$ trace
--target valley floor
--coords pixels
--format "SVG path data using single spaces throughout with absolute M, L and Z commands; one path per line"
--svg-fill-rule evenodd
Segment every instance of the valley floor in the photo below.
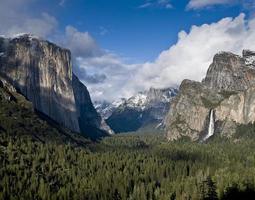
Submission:
M 18 137 L 10 136 L 5 133 L 0 133 L 0 199 L 86 199 L 90 200 L 97 199 L 115 200 L 120 199 L 132 199 L 136 200 L 151 199 L 172 199 L 254 199 L 255 195 L 255 138 L 246 139 L 244 134 L 230 140 L 215 138 L 206 144 L 192 143 L 188 141 L 166 142 L 162 136 L 140 135 L 132 135 L 128 134 L 105 138 L 100 143 L 90 145 L 88 149 L 74 147 L 70 145 L 63 145 L 51 143 L 43 143 L 35 141 L 28 137 Z

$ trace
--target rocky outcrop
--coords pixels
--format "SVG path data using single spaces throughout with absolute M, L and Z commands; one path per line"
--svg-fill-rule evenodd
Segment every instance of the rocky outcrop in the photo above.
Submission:
M 188 80 L 184 80 L 180 87 L 179 94 L 175 97 L 171 103 L 171 109 L 164 121 L 166 128 L 168 131 L 168 139 L 173 140 L 177 139 L 184 136 L 189 137 L 193 140 L 198 140 L 201 136 L 206 134 L 207 127 L 209 122 L 208 123 L 210 109 L 216 107 L 223 99 L 222 95 L 216 93 L 211 91 L 205 86 L 199 82 L 192 81 Z
M 52 43 L 27 34 L 12 38 L 13 39 L 0 38 L 0 75 L 13 85 L 17 90 L 33 103 L 35 109 L 45 114 L 62 125 L 76 132 L 83 132 L 90 131 L 83 128 L 83 124 L 89 124 L 95 128 L 100 128 L 101 119 L 96 112 L 91 102 L 89 94 L 85 86 L 79 82 L 78 78 L 73 75 L 72 71 L 71 54 L 69 50 L 60 47 Z
M 246 65 L 248 57 L 249 57 L 247 52 L 251 52 L 246 50 L 244 53 L 244 57 L 239 56 L 228 52 L 223 52 L 219 53 L 214 56 L 213 62 L 210 66 L 207 72 L 205 79 L 202 81 L 204 85 L 211 89 L 215 90 L 234 91 L 242 91 L 248 88 L 255 83 L 255 70 L 249 66 Z
M 166 127 L 168 140 L 174 140 L 186 136 L 194 140 L 203 140 L 208 133 L 208 128 L 213 111 L 214 129 L 214 134 L 219 134 L 230 137 L 236 130 L 236 126 L 239 124 L 247 124 L 255 121 L 255 116 L 254 112 L 255 106 L 255 67 L 251 61 L 251 57 L 255 54 L 247 50 L 243 50 L 243 57 L 227 52 L 222 52 L 214 56 L 213 62 L 209 68 L 206 76 L 202 83 L 188 80 L 184 80 L 181 85 L 179 93 L 172 102 L 170 111 L 164 121 Z
M 235 133 L 235 125 L 238 124 L 244 124 L 253 123 L 255 120 L 255 86 L 250 86 L 247 90 L 234 94 L 227 98 L 222 101 L 219 106 L 217 106 L 215 110 L 216 120 L 224 123 L 220 126 L 220 130 L 217 132 L 222 135 L 230 136 Z
M 115 102 L 108 107 L 103 110 L 102 114 L 109 113 L 107 111 L 112 112 L 106 120 L 107 123 L 116 133 L 123 132 L 135 131 L 143 129 L 148 126 L 151 129 L 155 129 L 160 126 L 163 119 L 168 112 L 170 108 L 170 103 L 173 98 L 177 94 L 178 90 L 173 88 L 160 89 L 150 88 L 148 91 L 140 92 L 136 95 L 133 96 L 128 99 L 122 99 L 119 103 Z

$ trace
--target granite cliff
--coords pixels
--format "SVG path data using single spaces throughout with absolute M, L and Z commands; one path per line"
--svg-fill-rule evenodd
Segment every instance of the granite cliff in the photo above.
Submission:
M 0 38 L 0 75 L 12 85 L 23 95 L 30 101 L 32 102 L 35 109 L 41 112 L 57 122 L 73 131 L 83 133 L 90 136 L 100 135 L 99 136 L 107 134 L 107 131 L 102 130 L 104 124 L 101 118 L 97 113 L 92 103 L 87 89 L 72 72 L 71 52 L 52 43 L 30 35 L 25 34 L 12 38 Z M 96 131 L 96 133 L 92 133 L 91 130 Z
M 243 50 L 243 56 L 239 56 L 229 52 L 222 52 L 215 55 L 213 61 L 208 70 L 205 79 L 201 82 L 197 82 L 188 80 L 184 80 L 181 84 L 179 93 L 172 102 L 170 111 L 164 121 L 167 132 L 167 138 L 170 140 L 174 140 L 184 136 L 188 137 L 192 140 L 204 140 L 208 138 L 210 126 L 210 122 L 213 118 L 213 134 L 220 134 L 227 137 L 231 137 L 236 131 L 237 125 L 252 123 L 255 121 L 255 61 L 254 63 L 255 53 L 248 50 Z
M 62 126 L 57 123 L 41 113 L 37 112 L 34 108 L 33 104 L 24 97 L 24 96 L 17 92 L 15 88 L 4 79 L 0 77 L 0 135 L 3 137 L 8 137 L 10 136 L 16 139 L 18 138 L 29 139 L 41 143 L 68 144 L 74 147 L 88 147 L 91 143 L 91 141 L 82 136 L 77 134 Z

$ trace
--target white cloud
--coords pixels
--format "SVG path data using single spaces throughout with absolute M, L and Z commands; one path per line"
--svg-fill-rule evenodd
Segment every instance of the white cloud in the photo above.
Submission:
M 184 78 L 201 81 L 204 77 L 209 66 L 215 54 L 220 51 L 230 51 L 234 53 L 241 54 L 241 51 L 246 48 L 255 50 L 255 19 L 245 22 L 245 14 L 241 14 L 235 18 L 225 18 L 215 23 L 209 24 L 205 24 L 201 26 L 192 26 L 188 34 L 182 30 L 179 34 L 178 42 L 167 50 L 162 52 L 156 60 L 155 62 L 150 63 L 146 63 L 140 66 L 140 68 L 136 73 L 124 87 L 126 91 L 132 91 L 146 89 L 152 86 L 155 87 L 167 87 L 177 85 L 179 85 Z
M 40 13 L 36 16 L 32 15 L 29 9 L 31 9 L 30 5 L 37 0 L 1 0 L 0 13 L 0 23 L 1 25 L 0 34 L 8 36 L 12 36 L 18 33 L 31 33 L 42 37 L 46 37 L 56 31 L 58 24 L 57 20 L 52 16 L 45 12 Z
M 137 7 L 142 9 L 145 8 L 161 8 L 168 9 L 172 9 L 173 7 L 170 1 L 171 0 L 147 0 L 145 3 Z
M 75 28 L 71 26 L 67 26 L 65 30 L 65 34 L 62 40 L 61 45 L 71 50 L 73 58 L 74 72 L 85 84 L 89 89 L 90 92 L 94 99 L 106 98 L 107 99 L 112 99 L 116 97 L 120 97 L 124 94 L 121 92 L 124 85 L 129 79 L 131 74 L 136 70 L 135 65 L 130 65 L 126 64 L 121 58 L 111 52 L 110 52 L 99 47 L 91 35 L 87 32 L 80 32 Z
M 181 31 L 179 33 L 177 43 L 161 53 L 154 62 L 150 62 L 138 64 L 125 64 L 125 60 L 107 51 L 101 50 L 102 54 L 94 54 L 94 56 L 87 57 L 80 54 L 80 57 L 75 60 L 78 67 L 76 70 L 79 76 L 88 87 L 93 99 L 106 99 L 111 100 L 122 97 L 128 97 L 139 91 L 145 90 L 151 87 L 161 88 L 179 85 L 183 79 L 187 78 L 193 80 L 201 81 L 204 77 L 209 66 L 215 54 L 220 51 L 230 51 L 241 55 L 241 51 L 246 48 L 255 50 L 255 19 L 245 20 L 245 15 L 241 14 L 235 18 L 225 18 L 215 23 L 209 24 L 204 24 L 200 26 L 192 26 L 189 32 Z M 86 43 L 80 42 L 76 44 L 86 45 Z
M 153 4 L 151 2 L 147 2 L 139 6 L 137 7 L 139 8 L 147 8 L 152 6 Z
M 125 84 L 130 80 L 132 76 L 137 70 L 137 65 L 133 65 L 127 64 L 119 57 L 109 52 L 105 52 L 104 54 L 93 57 L 87 58 L 80 57 L 76 59 L 76 63 L 78 67 L 78 71 L 76 68 L 76 71 L 81 79 L 87 85 L 92 96 L 96 99 L 101 99 L 103 98 L 112 100 L 118 98 L 125 96 L 129 96 L 134 93 L 129 93 L 125 88 Z M 91 83 L 91 77 L 97 77 L 98 79 Z M 87 74 L 84 77 L 84 71 Z
M 190 0 L 187 6 L 187 9 L 199 9 L 207 7 L 209 7 L 217 5 L 231 4 L 237 2 L 237 0 Z
M 193 9 L 194 10 L 202 9 L 206 8 L 210 8 L 214 6 L 221 5 L 238 5 L 238 4 L 245 10 L 251 13 L 252 14 L 254 14 L 255 6 L 255 1 L 253 0 L 190 0 L 187 6 L 185 7 L 189 10 Z
M 87 86 L 94 100 L 95 99 L 102 99 L 113 100 L 124 96 L 128 96 L 132 95 L 134 91 L 127 91 L 125 87 L 126 83 L 131 80 L 133 75 L 137 69 L 137 65 L 132 65 L 126 64 L 118 57 L 109 53 L 104 54 L 104 55 L 91 58 L 87 59 L 81 58 L 78 59 L 77 63 L 79 67 L 79 72 L 86 71 L 87 76 L 79 76 L 81 73 L 77 75 L 82 79 Z M 103 79 L 98 76 L 97 82 L 92 83 L 90 77 L 96 76 L 103 75 L 106 77 Z
M 8 27 L 10 28 L 3 30 L 2 34 L 12 36 L 18 33 L 30 33 L 39 36 L 43 37 L 47 37 L 47 36 L 55 31 L 58 24 L 57 20 L 52 16 L 46 13 L 42 13 L 40 17 L 36 18 L 30 17 L 32 18 L 26 18 L 19 23 L 14 24 Z
M 159 6 L 161 6 L 167 9 L 169 9 L 173 8 L 172 3 L 171 5 L 170 0 L 158 0 L 158 2 L 157 2 Z
M 64 46 L 68 47 L 76 57 L 93 57 L 99 55 L 101 55 L 103 52 L 92 37 L 90 35 L 88 32 L 80 32 L 75 28 L 71 26 L 67 26 L 65 29 L 65 37 L 63 42 Z
M 70 25 L 66 27 L 64 36 L 60 37 L 55 33 L 57 25 L 57 20 L 52 16 L 46 13 L 42 13 L 37 16 L 34 16 L 26 12 L 31 2 L 37 0 L 1 0 L 0 13 L 0 22 L 1 26 L 0 33 L 9 35 L 21 32 L 31 32 L 43 37 L 56 37 L 55 41 L 61 40 L 61 44 L 66 47 L 71 49 L 73 55 L 74 65 L 74 72 L 78 75 L 88 88 L 94 100 L 95 99 L 107 99 L 111 100 L 122 97 L 127 97 L 139 91 L 154 87 L 160 88 L 178 85 L 186 78 L 200 81 L 205 75 L 214 55 L 220 51 L 229 51 L 240 54 L 243 49 L 247 49 L 255 50 L 255 19 L 245 20 L 244 13 L 235 18 L 225 18 L 215 23 L 198 26 L 192 26 L 189 32 L 180 31 L 177 43 L 161 53 L 154 62 L 150 62 L 138 64 L 127 64 L 126 60 L 109 51 L 102 49 L 88 32 L 81 32 Z M 169 1 L 156 1 L 160 3 L 170 2 Z M 21 8 L 26 5 L 26 9 Z

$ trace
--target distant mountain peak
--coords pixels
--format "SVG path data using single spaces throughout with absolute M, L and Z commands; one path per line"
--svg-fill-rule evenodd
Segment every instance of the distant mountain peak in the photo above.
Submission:
M 126 106 L 131 107 L 137 108 L 143 110 L 149 107 L 153 107 L 155 105 L 153 104 L 157 104 L 160 102 L 167 103 L 171 101 L 172 97 L 176 96 L 176 95 L 178 92 L 178 90 L 174 88 L 166 88 L 162 89 L 150 88 L 149 90 L 141 92 L 133 96 L 126 100 Z
M 111 103 L 103 101 L 101 102 L 94 102 L 95 107 L 97 110 L 106 121 L 109 126 L 116 132 L 120 132 L 135 131 L 143 127 L 154 123 L 156 124 L 154 128 L 162 121 L 168 111 L 170 107 L 170 103 L 174 96 L 176 96 L 179 90 L 175 88 L 167 88 L 161 89 L 151 88 L 145 91 L 139 92 L 130 98 L 117 100 Z
M 10 38 L 14 39 L 17 38 L 15 39 L 20 39 L 24 38 L 31 39 L 43 40 L 44 39 L 40 37 L 30 33 L 19 33 L 14 35 Z

